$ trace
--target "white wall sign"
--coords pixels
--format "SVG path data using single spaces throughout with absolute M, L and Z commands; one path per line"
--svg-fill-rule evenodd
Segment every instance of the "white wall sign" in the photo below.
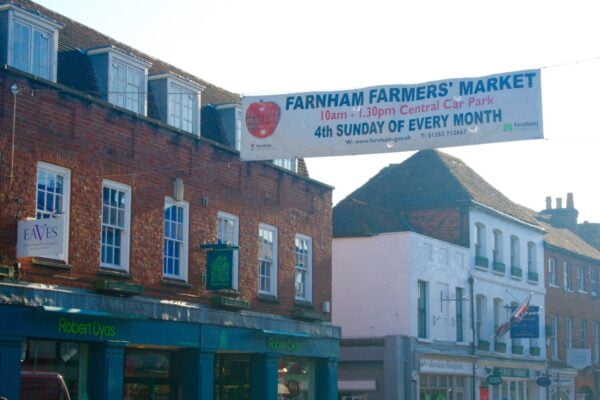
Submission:
M 320 92 L 244 97 L 242 101 L 243 116 L 241 158 L 245 160 L 266 160 L 280 158 L 345 155 L 392 152 L 496 142 L 543 138 L 540 70 L 528 70 L 493 75 L 479 78 L 450 79 L 419 84 L 382 86 L 335 92 Z
M 420 360 L 420 373 L 435 373 L 457 375 L 471 375 L 473 371 L 472 368 L 472 364 L 467 362 L 449 360 L 445 360 L 427 359 L 425 358 Z
M 591 349 L 584 349 L 568 348 L 567 351 L 567 364 L 572 367 L 578 369 L 582 369 L 592 365 L 591 360 Z
M 17 258 L 26 257 L 42 257 L 65 261 L 63 246 L 63 242 L 65 235 L 65 220 L 61 215 L 56 217 L 36 220 L 24 220 L 18 222 Z

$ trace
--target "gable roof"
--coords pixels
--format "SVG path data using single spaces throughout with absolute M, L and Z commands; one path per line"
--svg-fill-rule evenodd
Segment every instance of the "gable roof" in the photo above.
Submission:
M 334 209 L 334 236 L 344 235 L 348 232 L 352 232 L 353 236 L 368 235 L 384 232 L 406 230 L 406 225 L 399 220 L 391 218 L 389 214 L 413 210 L 480 205 L 494 210 L 528 224 L 540 226 L 529 210 L 513 202 L 491 185 L 459 159 L 437 150 L 424 150 L 418 152 L 400 164 L 392 164 L 382 170 L 370 180 L 339 203 Z M 365 221 L 356 205 L 352 206 L 351 202 L 358 202 L 372 207 L 371 213 L 379 213 L 379 219 L 371 215 L 372 221 Z M 386 221 L 380 224 L 376 221 Z
M 564 228 L 557 228 L 546 222 L 548 218 L 542 214 L 537 214 L 537 219 L 546 231 L 544 238 L 544 243 L 552 247 L 564 250 L 577 256 L 583 256 L 600 262 L 600 252 L 571 230 Z

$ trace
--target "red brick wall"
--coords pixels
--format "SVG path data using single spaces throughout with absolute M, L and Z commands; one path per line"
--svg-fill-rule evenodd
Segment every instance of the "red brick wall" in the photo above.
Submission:
M 589 260 L 550 248 L 545 247 L 544 252 L 546 289 L 545 304 L 546 324 L 550 323 L 550 316 L 558 316 L 558 361 L 552 353 L 550 344 L 552 340 L 548 341 L 547 353 L 552 365 L 565 365 L 567 357 L 566 344 L 566 317 L 573 318 L 573 347 L 580 348 L 579 335 L 580 320 L 587 320 L 586 336 L 587 340 L 585 347 L 592 349 L 592 362 L 597 365 L 594 361 L 596 360 L 596 351 L 594 341 L 594 325 L 600 321 L 600 298 L 591 295 L 590 290 L 589 268 L 600 268 L 600 265 L 592 263 Z M 576 378 L 576 390 L 586 385 L 596 392 L 592 367 L 584 370 L 580 370 Z M 564 272 L 563 261 L 571 264 L 573 273 L 572 286 L 574 291 L 566 291 L 564 285 Z M 585 282 L 586 293 L 579 292 L 577 286 L 577 266 L 588 267 Z M 558 287 L 550 286 L 549 261 L 551 257 L 555 259 L 558 271 Z
M 129 277 L 123 280 L 144 284 L 146 295 L 197 302 L 207 302 L 213 294 L 204 290 L 202 278 L 205 271 L 204 251 L 197 247 L 202 243 L 215 241 L 217 212 L 224 211 L 238 216 L 240 223 L 240 267 L 239 280 L 241 297 L 251 302 L 251 309 L 288 315 L 294 304 L 294 235 L 299 232 L 313 238 L 313 303 L 318 311 L 322 302 L 331 299 L 331 189 L 260 162 L 240 162 L 238 153 L 175 132 L 161 125 L 133 115 L 38 82 L 30 82 L 9 71 L 0 70 L 0 180 L 0 261 L 13 262 L 15 253 L 17 212 L 21 218 L 34 217 L 36 169 L 38 160 L 71 169 L 69 262 L 72 270 L 59 270 L 23 262 L 21 280 L 89 288 L 99 274 L 102 179 L 110 179 L 132 187 L 132 209 Z M 172 196 L 174 178 L 183 178 L 185 189 L 184 199 L 190 204 L 189 259 L 189 289 L 162 283 L 163 210 L 165 196 Z M 258 226 L 260 222 L 278 227 L 278 304 L 257 300 L 258 250 Z M 15 179 L 8 179 L 11 158 L 12 98 L 9 88 L 14 81 L 23 89 L 33 85 L 34 95 L 24 92 L 18 95 L 16 127 Z M 204 197 L 208 199 L 208 207 L 201 204 Z
M 444 209 L 416 210 L 405 213 L 405 220 L 420 233 L 424 235 L 428 236 L 459 245 L 465 246 L 469 246 L 469 236 L 468 211 L 461 208 L 454 207 Z

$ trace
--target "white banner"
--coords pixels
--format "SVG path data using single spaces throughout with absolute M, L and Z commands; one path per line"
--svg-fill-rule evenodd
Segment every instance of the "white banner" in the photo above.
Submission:
M 389 152 L 543 138 L 540 69 L 493 75 L 479 78 L 452 79 L 413 85 L 380 86 L 347 91 L 258 96 L 247 96 L 242 99 L 243 112 L 241 158 L 245 160 L 267 160 L 281 158 L 345 155 Z
M 24 220 L 18 222 L 17 258 L 26 257 L 41 257 L 66 261 L 66 256 L 64 252 L 65 222 L 64 217 L 57 216 L 52 218 L 33 220 Z

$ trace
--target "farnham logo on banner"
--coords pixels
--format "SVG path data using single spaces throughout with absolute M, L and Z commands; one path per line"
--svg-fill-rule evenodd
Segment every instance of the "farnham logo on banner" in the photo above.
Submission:
M 541 70 L 528 70 L 474 78 L 452 79 L 412 85 L 379 86 L 347 91 L 308 93 L 243 97 L 242 102 L 243 113 L 241 159 L 246 160 L 267 160 L 281 158 L 329 156 L 392 152 L 497 142 L 543 138 L 541 95 Z
M 65 218 L 61 216 L 57 216 L 52 218 L 33 220 L 18 221 L 17 258 L 24 257 L 41 257 L 66 261 L 66 255 L 64 254 Z

